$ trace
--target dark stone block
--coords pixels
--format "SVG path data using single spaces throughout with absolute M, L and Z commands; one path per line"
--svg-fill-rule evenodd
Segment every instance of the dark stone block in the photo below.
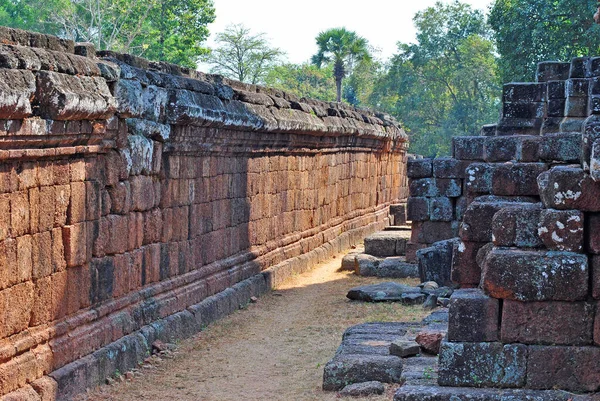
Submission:
M 541 174 L 538 178 L 538 183 L 540 195 L 545 207 L 562 210 L 566 210 L 575 209 L 583 211 L 600 211 L 600 185 L 594 182 L 591 177 L 580 168 L 576 167 L 562 166 L 558 166 Z
M 404 294 L 421 294 L 420 288 L 407 286 L 393 282 L 386 282 L 382 283 L 351 288 L 347 294 L 347 299 L 366 302 L 390 302 L 401 301 Z
M 594 305 L 582 302 L 523 302 L 504 300 L 502 314 L 501 341 L 505 343 L 514 343 L 548 345 L 591 345 L 593 340 Z
M 600 115 L 592 115 L 586 119 L 583 125 L 581 156 L 581 163 L 584 170 L 589 171 L 590 167 L 590 160 L 593 146 L 594 142 L 600 139 Z
M 523 301 L 576 301 L 585 300 L 587 296 L 589 278 L 587 257 L 580 254 L 565 252 L 526 251 L 508 248 L 496 248 L 491 251 L 485 259 L 482 271 L 482 282 L 483 288 L 491 297 Z
M 449 309 L 448 341 L 455 342 L 491 342 L 498 341 L 499 337 L 499 301 L 485 295 L 481 289 L 464 289 L 455 291 L 451 297 Z
M 520 196 L 538 196 L 538 188 L 537 179 L 540 174 L 548 169 L 548 165 L 541 163 L 508 163 L 495 166 L 492 173 L 492 193 L 495 195 Z
M 565 116 L 565 113 L 566 99 L 551 99 L 548 101 L 547 112 L 548 117 L 561 117 Z
M 459 239 L 452 239 L 434 243 L 431 247 L 417 251 L 417 256 L 419 267 L 419 271 L 421 282 L 433 281 L 437 283 L 441 286 L 451 286 L 452 255 L 454 245 Z
M 510 118 L 504 117 L 500 119 L 497 125 L 497 136 L 518 135 L 530 135 L 534 136 L 540 134 L 541 129 L 544 119 L 540 118 L 528 119 Z
M 538 224 L 540 220 L 541 204 L 522 204 L 517 206 L 507 206 L 496 213 L 493 218 L 492 223 L 492 237 L 493 241 L 496 246 L 512 247 L 512 246 L 533 248 L 542 246 L 542 242 L 538 235 Z
M 591 259 L 592 271 L 592 294 L 594 299 L 600 299 L 600 256 L 594 254 Z M 600 319 L 596 319 L 598 324 L 600 324 Z
M 424 159 L 409 159 L 407 163 L 407 174 L 408 178 L 415 179 L 424 178 L 428 178 L 433 176 L 433 168 L 431 159 L 426 158 Z
M 549 117 L 544 119 L 541 129 L 541 134 L 544 135 L 561 132 L 560 131 L 560 127 L 563 119 L 563 117 Z
M 483 160 L 485 137 L 469 136 L 464 136 L 460 137 L 452 137 L 453 147 L 453 158 L 460 160 Z
M 486 125 L 483 125 L 480 131 L 480 136 L 488 137 L 497 135 L 496 134 L 496 124 L 490 124 Z
M 567 117 L 586 117 L 590 114 L 588 109 L 589 105 L 589 101 L 588 97 L 569 97 L 566 99 L 564 115 Z
M 590 73 L 590 62 L 589 64 L 590 58 L 588 57 L 579 57 L 571 59 L 571 63 L 570 72 L 569 78 L 585 78 L 589 77 Z
M 468 166 L 469 162 L 467 162 L 447 157 L 441 157 L 433 160 L 433 176 L 436 178 L 464 178 L 465 174 L 465 168 Z
M 527 372 L 527 346 L 518 344 L 509 345 L 493 342 L 471 343 L 457 343 L 443 342 L 441 347 L 439 361 L 439 373 L 438 384 L 445 386 L 484 387 L 515 388 L 524 386 Z
M 453 251 L 451 278 L 452 282 L 459 284 L 462 286 L 466 285 L 471 286 L 478 285 L 481 279 L 481 269 L 477 260 L 477 255 L 485 243 L 473 242 L 468 241 L 455 244 Z
M 413 197 L 433 197 L 438 196 L 438 190 L 436 185 L 436 181 L 432 178 L 424 178 L 420 179 L 415 179 L 410 182 L 409 188 L 410 196 Z
M 489 137 L 485 142 L 484 159 L 488 162 L 495 162 L 502 161 L 517 160 L 517 153 L 519 137 L 508 137 L 504 136 L 502 137 Z
M 565 98 L 572 97 L 587 97 L 589 94 L 589 86 L 590 80 L 586 79 L 577 78 L 573 78 L 565 81 Z
M 503 102 L 513 102 L 517 101 L 528 102 L 541 102 L 545 101 L 547 87 L 545 83 L 508 83 L 503 85 Z
M 430 244 L 456 237 L 458 234 L 458 222 L 438 222 L 427 221 L 421 222 L 413 223 L 413 228 L 411 236 L 412 243 Z
M 600 76 L 600 57 L 591 57 L 588 62 L 588 66 L 589 74 L 591 77 L 595 77 Z
M 453 220 L 454 210 L 453 212 L 454 207 L 451 199 L 446 197 L 438 197 L 430 199 L 430 221 L 444 221 L 448 222 Z
M 589 109 L 589 113 L 593 115 L 595 115 L 600 114 L 600 95 L 591 95 L 589 99 L 589 105 L 588 103 Z
M 556 80 L 554 81 L 549 81 L 547 84 L 548 98 L 549 100 L 558 99 L 566 99 L 565 90 L 565 80 Z
M 525 119 L 542 118 L 545 116 L 546 108 L 546 102 L 504 102 L 503 105 L 502 116 L 508 118 L 521 118 Z
M 365 251 L 366 254 L 379 257 L 396 256 L 398 250 L 403 250 L 405 251 L 408 233 L 400 230 L 394 230 L 392 231 L 382 231 L 370 235 L 364 239 Z M 399 241 L 403 245 L 398 246 Z
M 407 216 L 408 220 L 413 221 L 425 221 L 429 220 L 430 214 L 430 203 L 429 198 L 423 197 L 409 197 L 407 205 Z
M 472 388 L 429 386 L 420 386 L 404 385 L 398 389 L 394 397 L 394 401 L 598 401 L 595 399 L 585 397 L 581 399 L 572 394 L 561 391 L 540 391 L 524 389 L 496 389 L 486 388 L 482 389 Z
M 482 163 L 473 163 L 467 167 L 466 171 L 465 185 L 468 192 L 473 193 L 486 194 L 491 192 L 492 186 L 492 172 L 493 168 L 490 164 Z
M 372 381 L 379 381 L 385 383 L 399 383 L 401 379 L 402 369 L 402 359 L 395 356 L 363 355 L 339 355 L 327 363 L 324 369 L 323 386 L 323 390 L 328 391 L 335 391 L 340 390 L 350 384 Z
M 565 80 L 569 78 L 570 67 L 571 63 L 566 62 L 547 61 L 538 63 L 536 73 L 536 82 L 544 82 L 558 80 Z
M 91 281 L 90 294 L 90 303 L 93 305 L 111 298 L 112 297 L 114 280 L 114 257 L 106 257 L 101 259 L 93 259 L 90 265 L 90 277 Z
M 407 204 L 405 203 L 401 203 L 403 204 L 390 205 L 390 214 L 393 218 L 393 224 L 397 226 L 406 224 L 407 222 Z
M 577 132 L 572 133 L 560 133 L 545 135 L 541 144 L 541 159 L 548 161 L 571 162 L 578 162 L 581 158 L 582 134 Z
M 585 121 L 585 117 L 564 117 L 560 124 L 560 132 L 578 132 L 582 130 Z
M 466 211 L 461 225 L 460 236 L 463 241 L 482 242 L 492 242 L 492 223 L 494 215 L 499 211 L 505 207 L 515 206 L 517 207 L 521 206 L 528 207 L 529 203 L 520 203 L 518 197 L 515 201 L 511 201 L 500 198 L 490 197 L 492 198 L 478 198 L 470 204 Z
M 454 198 L 462 196 L 462 183 L 460 179 L 451 179 L 435 178 L 434 181 L 435 181 L 436 191 L 435 196 Z
M 576 210 L 562 211 L 550 209 L 546 209 L 541 211 L 538 233 L 546 248 L 552 250 L 574 252 L 583 252 L 584 228 L 584 216 L 582 212 Z
M 600 347 L 547 346 L 529 346 L 529 359 L 527 373 L 527 387 L 534 389 L 560 389 L 578 392 L 594 392 L 600 390 L 600 351 Z
M 600 214 L 594 213 L 590 213 L 585 215 L 586 233 L 587 231 L 586 240 L 586 251 L 593 254 L 600 254 L 600 230 L 597 228 L 600 227 Z

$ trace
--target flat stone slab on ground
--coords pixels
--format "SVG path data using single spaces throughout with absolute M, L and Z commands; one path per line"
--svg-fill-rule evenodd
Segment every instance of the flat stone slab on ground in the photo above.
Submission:
M 378 381 L 386 383 L 398 383 L 401 381 L 402 367 L 402 359 L 394 356 L 370 355 L 338 355 L 327 363 L 324 369 L 323 384 L 323 390 L 328 391 L 338 391 L 350 384 L 372 381 Z
M 357 383 L 345 386 L 339 393 L 342 396 L 361 397 L 372 395 L 378 395 L 383 394 L 385 390 L 385 386 L 381 382 L 377 381 L 371 381 L 369 382 Z
M 371 302 L 381 302 L 402 301 L 403 294 L 421 294 L 421 289 L 417 287 L 412 287 L 392 282 L 386 282 L 382 283 L 357 287 L 350 289 L 346 297 L 352 300 Z
M 389 349 L 389 354 L 404 358 L 418 355 L 420 352 L 420 345 L 414 341 L 396 340 L 390 344 Z
M 418 278 L 419 274 L 418 265 L 416 264 L 406 262 L 406 258 L 403 256 L 381 257 L 373 256 L 365 253 L 352 256 L 356 274 L 365 277 L 406 278 Z
M 454 387 L 442 387 L 435 385 L 421 386 L 423 385 L 406 385 L 399 388 L 394 397 L 394 401 L 593 401 L 598 399 L 585 395 L 577 395 L 560 391 L 540 391 L 520 389 L 514 389 L 508 390 L 494 389 L 460 388 Z
M 395 256 L 401 256 L 405 254 L 406 250 L 406 245 L 411 235 L 411 231 L 401 230 L 392 230 L 390 231 L 383 231 L 372 234 L 364 239 L 365 253 L 374 256 L 382 257 Z

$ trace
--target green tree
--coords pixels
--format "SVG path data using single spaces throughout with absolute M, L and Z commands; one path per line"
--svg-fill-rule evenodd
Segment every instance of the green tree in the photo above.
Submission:
M 334 28 L 320 33 L 316 39 L 318 51 L 312 58 L 312 62 L 319 67 L 326 63 L 332 63 L 336 85 L 337 101 L 341 103 L 342 93 L 342 81 L 353 68 L 355 64 L 364 61 L 370 60 L 371 58 L 366 39 L 359 36 L 354 31 L 349 31 L 345 28 Z
M 280 49 L 270 46 L 264 33 L 252 34 L 250 29 L 241 24 L 229 25 L 224 31 L 216 35 L 217 46 L 206 59 L 212 65 L 211 72 L 229 77 L 244 82 L 255 84 L 264 82 L 266 76 L 285 53 Z
M 596 7 L 596 1 L 578 0 L 495 0 L 490 12 L 489 23 L 494 31 L 498 52 L 500 56 L 499 65 L 503 81 L 531 81 L 534 77 L 537 62 L 549 60 L 569 61 L 573 57 L 600 54 L 600 27 L 594 24 L 592 17 Z
M 428 156 L 450 155 L 451 136 L 476 134 L 482 125 L 497 119 L 500 89 L 493 44 L 483 14 L 467 5 L 456 1 L 449 4 L 439 3 L 416 14 L 414 20 L 417 30 L 417 42 L 410 44 L 399 43 L 399 53 L 393 57 L 388 72 L 376 82 L 370 101 L 371 105 L 390 113 L 403 122 L 411 137 L 411 151 Z
M 312 98 L 324 101 L 335 101 L 336 97 L 335 90 L 330 83 L 333 78 L 333 67 L 319 68 L 311 64 L 282 64 L 271 69 L 267 75 L 265 81 L 266 85 L 279 89 L 290 92 L 300 97 Z

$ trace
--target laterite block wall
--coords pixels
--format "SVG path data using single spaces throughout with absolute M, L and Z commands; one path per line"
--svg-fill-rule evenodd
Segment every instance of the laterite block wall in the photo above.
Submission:
M 68 400 L 87 387 L 97 385 L 115 372 L 131 369 L 150 352 L 152 341 L 187 337 L 285 279 L 359 240 L 388 222 L 388 206 L 407 197 L 405 133 L 388 117 L 339 105 L 300 99 L 279 91 L 239 83 L 174 66 L 108 52 L 96 54 L 92 47 L 29 32 L 0 27 L 0 229 L 0 400 Z

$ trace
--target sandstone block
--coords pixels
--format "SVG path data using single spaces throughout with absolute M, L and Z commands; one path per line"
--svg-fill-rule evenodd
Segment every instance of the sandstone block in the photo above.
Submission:
M 32 113 L 32 108 L 30 100 L 35 92 L 35 78 L 32 72 L 24 70 L 1 69 L 0 72 L 0 91 L 3 95 L 0 101 L 0 118 L 5 119 L 21 119 L 29 117 Z
M 433 176 L 433 170 L 432 159 L 424 158 L 426 159 L 409 159 L 407 163 L 407 174 L 408 178 L 412 179 L 429 178 Z
M 583 302 L 522 302 L 507 300 L 503 303 L 502 316 L 501 341 L 505 343 L 514 343 L 548 345 L 592 345 L 593 332 L 594 306 Z
M 464 178 L 465 174 L 465 169 L 468 165 L 469 161 L 463 161 L 448 157 L 442 157 L 433 159 L 433 177 L 438 178 Z
M 427 221 L 423 222 L 419 222 L 413 223 L 412 227 L 411 240 L 413 243 L 430 244 L 456 237 L 458 234 L 458 226 L 457 222 L 438 222 Z
M 541 83 L 542 82 L 554 81 L 555 82 L 558 80 L 563 81 L 569 78 L 570 63 L 564 62 L 556 62 L 550 61 L 548 62 L 542 62 L 538 63 L 536 73 L 536 81 Z
M 578 162 L 581 158 L 582 135 L 578 132 L 567 132 L 565 133 L 560 133 L 545 135 L 541 144 L 541 159 L 548 161 L 571 162 Z
M 483 163 L 473 163 L 467 167 L 466 172 L 465 184 L 466 188 L 469 193 L 474 193 L 487 194 L 491 193 L 492 187 L 492 174 L 493 170 L 492 165 Z
M 551 250 L 575 252 L 582 252 L 583 248 L 584 232 L 584 215 L 579 211 L 574 210 L 568 211 L 562 211 L 550 209 L 545 209 L 541 211 L 538 233 L 546 248 Z
M 478 198 L 469 205 L 464 215 L 460 230 L 460 236 L 463 241 L 480 242 L 491 242 L 493 238 L 493 219 L 495 214 L 506 207 L 527 207 L 531 204 L 522 202 L 512 202 L 506 199 L 491 197 L 493 198 Z
M 429 202 L 429 198 L 423 197 L 415 197 L 413 196 L 408 198 L 407 209 L 407 216 L 408 220 L 417 222 L 418 221 L 425 221 L 429 220 L 430 215 Z
M 514 247 L 526 247 L 533 248 L 542 246 L 542 242 L 538 235 L 538 224 L 540 220 L 541 204 L 526 204 L 524 205 L 504 207 L 494 214 L 492 221 L 492 240 L 496 246 Z
M 484 146 L 486 138 L 477 136 L 464 136 L 460 137 L 452 137 L 453 149 L 453 158 L 460 160 L 473 160 L 475 161 L 484 159 Z
M 538 191 L 537 179 L 540 174 L 548 169 L 547 165 L 542 163 L 509 163 L 495 166 L 492 173 L 492 193 L 496 195 L 521 196 L 538 196 Z
M 566 252 L 559 252 L 527 251 L 512 249 L 493 249 L 486 257 L 482 271 L 482 280 L 483 288 L 491 297 L 523 301 L 576 301 L 583 300 L 587 297 L 588 281 L 588 261 L 585 255 Z
M 600 211 L 600 186 L 596 185 L 592 178 L 579 168 L 558 166 L 541 174 L 538 178 L 538 183 L 540 196 L 544 205 L 548 208 L 563 210 L 575 209 L 583 211 Z
M 451 199 L 446 197 L 436 197 L 430 199 L 430 221 L 444 221 L 449 222 L 453 220 L 454 216 L 454 208 L 453 203 Z
M 86 223 L 80 223 L 62 227 L 62 235 L 65 252 L 65 256 L 67 267 L 73 267 L 83 265 L 87 260 L 87 230 Z
M 324 370 L 323 385 L 323 390 L 328 391 L 335 391 L 340 390 L 349 384 L 371 381 L 379 381 L 385 383 L 397 383 L 401 381 L 402 367 L 402 359 L 395 356 L 367 355 L 339 355 L 327 363 Z
M 526 102 L 541 102 L 546 100 L 546 95 L 547 87 L 545 83 L 509 83 L 503 85 L 503 102 L 519 101 Z
M 450 300 L 449 311 L 448 341 L 455 342 L 491 342 L 498 341 L 499 337 L 499 313 L 500 309 L 498 300 L 488 297 L 479 289 L 462 289 L 454 292 Z
M 462 286 L 466 285 L 469 286 L 478 285 L 481 279 L 481 270 L 477 258 L 478 253 L 486 243 L 471 242 L 469 241 L 465 242 L 461 241 L 455 244 L 453 248 L 452 264 L 451 277 L 451 281 Z
M 443 342 L 440 350 L 438 383 L 443 386 L 474 387 L 489 387 L 512 388 L 525 386 L 527 372 L 527 346 L 519 344 L 509 345 L 493 342 L 469 343 L 459 343 Z
M 451 285 L 451 278 L 452 258 L 453 248 L 458 239 L 453 239 L 434 243 L 433 246 L 417 251 L 417 256 L 419 267 L 419 274 L 422 282 L 434 281 L 442 286 L 446 286 Z

